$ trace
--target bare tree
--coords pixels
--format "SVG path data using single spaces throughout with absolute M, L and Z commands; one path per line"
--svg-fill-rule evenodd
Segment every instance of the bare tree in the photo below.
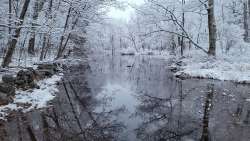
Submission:
M 44 36 L 43 39 L 43 43 L 40 55 L 40 61 L 41 61 L 46 57 L 46 53 L 51 46 L 50 40 L 51 36 L 51 31 L 52 27 L 50 27 L 49 31 L 42 36 Z M 52 21 L 53 18 L 52 13 L 53 0 L 50 0 L 48 4 L 48 9 L 46 13 L 46 18 L 48 18 L 48 20 Z
M 31 35 L 29 40 L 28 53 L 34 55 L 35 51 L 35 38 L 36 32 L 35 34 L 36 27 L 35 29 L 36 24 L 35 22 L 37 21 L 39 14 L 41 11 L 45 2 L 45 0 L 36 0 L 33 8 L 33 14 L 32 18 L 33 18 L 32 26 L 32 30 Z
M 44 58 L 44 55 L 46 47 L 47 41 L 47 36 L 45 33 L 43 36 L 43 41 L 42 48 L 40 56 L 40 60 L 41 62 Z
M 20 35 L 21 29 L 22 29 L 21 25 L 23 24 L 26 13 L 29 6 L 30 0 L 25 0 L 23 5 L 19 19 L 20 21 L 17 25 L 17 29 L 16 27 L 15 32 L 13 38 L 9 41 L 8 42 L 8 48 L 3 61 L 2 63 L 2 67 L 7 67 L 11 62 L 12 57 L 15 49 L 16 47 L 17 41 Z
M 207 10 L 208 14 L 208 21 L 209 37 L 209 47 L 208 54 L 214 56 L 216 55 L 216 40 L 217 36 L 216 38 L 217 35 L 215 18 L 214 11 L 214 0 L 208 0 L 208 6 Z
M 182 0 L 182 27 L 185 28 L 185 13 L 184 8 L 185 0 Z M 184 44 L 184 38 L 185 34 L 183 30 L 182 32 L 181 43 L 181 55 L 183 55 L 185 45 Z
M 12 0 L 9 0 L 9 30 L 8 28 L 9 32 L 8 30 L 10 36 L 11 32 L 11 26 L 12 12 Z
M 69 7 L 66 19 L 64 27 L 63 34 L 60 39 L 60 43 L 58 49 L 58 51 L 56 59 L 60 58 L 62 56 L 64 49 L 63 48 L 63 44 L 65 37 L 64 36 L 66 35 L 64 35 L 68 27 L 69 23 L 69 19 L 71 15 L 72 8 L 71 4 L 70 7 Z M 68 37 L 67 41 L 69 39 Z
M 243 8 L 244 22 L 244 29 L 245 31 L 244 36 L 244 40 L 247 41 L 248 39 L 249 34 L 248 27 L 248 9 L 247 2 L 246 0 L 243 4 Z M 250 0 L 248 0 L 248 3 L 250 7 Z

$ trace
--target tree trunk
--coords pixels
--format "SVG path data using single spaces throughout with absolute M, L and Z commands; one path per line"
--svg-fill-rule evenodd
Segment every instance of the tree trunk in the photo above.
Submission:
M 9 28 L 8 30 L 10 31 L 8 31 L 10 36 L 11 34 L 11 27 L 12 23 L 11 25 L 12 13 L 12 0 L 9 0 L 9 26 L 8 24 Z
M 32 55 L 35 55 L 35 33 L 31 33 L 31 36 L 29 40 L 28 47 L 28 53 Z
M 50 34 L 47 38 L 47 41 L 45 50 L 44 54 L 43 59 L 45 59 L 49 51 L 49 50 L 52 46 L 50 39 L 51 38 Z
M 30 2 L 30 0 L 25 0 L 19 19 L 20 19 L 20 21 L 17 25 L 17 30 L 16 28 L 15 33 L 13 37 L 9 42 L 8 40 L 8 45 L 9 45 L 3 61 L 2 63 L 2 67 L 7 67 L 11 62 L 12 57 L 15 49 L 16 47 L 18 37 L 19 38 L 21 30 L 21 27 L 20 27 L 23 23 L 28 7 Z
M 185 27 L 185 17 L 184 8 L 185 0 L 182 0 L 182 25 L 184 29 Z M 181 56 L 183 56 L 184 52 L 185 45 L 184 42 L 184 31 L 182 31 L 181 44 Z
M 44 34 L 43 41 L 42 49 L 40 55 L 40 61 L 41 61 L 46 58 L 46 55 L 48 51 L 51 46 L 50 40 L 51 36 L 51 30 L 49 30 L 48 33 Z M 46 18 L 50 21 L 52 20 L 53 16 L 52 17 L 52 12 L 53 0 L 50 0 L 48 4 L 48 10 L 46 12 Z
M 248 21 L 250 18 L 250 0 L 248 0 Z
M 61 45 L 61 48 L 58 52 L 56 60 L 57 59 L 59 58 L 62 57 L 63 53 L 64 52 L 71 37 L 71 33 L 69 33 L 63 46 L 63 44 L 59 44 Z M 79 18 L 79 15 L 72 24 L 71 30 L 74 30 L 78 22 Z
M 248 31 L 248 13 L 247 6 L 247 2 L 244 2 L 243 7 L 244 5 L 243 9 L 244 19 L 244 31 L 245 29 L 244 37 L 244 41 L 248 41 L 249 32 Z
M 115 48 L 114 41 L 114 35 L 112 33 L 110 41 L 112 50 L 111 53 L 112 51 L 112 58 L 113 58 L 115 53 L 115 49 L 113 48 Z
M 66 20 L 64 27 L 63 35 L 62 35 L 60 39 L 60 43 L 58 49 L 58 51 L 56 59 L 58 59 L 62 56 L 63 52 L 63 42 L 65 37 L 64 36 L 65 33 L 68 26 L 68 24 L 71 12 L 72 8 L 70 5 L 70 8 L 69 8 Z
M 34 55 L 35 53 L 35 35 L 36 37 L 35 30 L 36 30 L 35 26 L 36 26 L 35 22 L 37 21 L 39 14 L 43 7 L 45 1 L 43 0 L 36 0 L 35 3 L 33 10 L 34 10 L 33 13 L 33 18 L 32 16 L 33 20 L 32 27 L 31 32 L 32 30 L 31 35 L 29 40 L 28 49 L 28 53 Z
M 216 55 L 216 37 L 217 39 L 216 35 L 217 37 L 216 33 L 217 35 L 216 31 L 217 33 L 216 29 L 216 25 L 214 11 L 214 0 L 208 0 L 208 10 L 207 8 L 208 16 L 208 21 L 209 37 L 209 47 L 208 54 L 214 56 Z
M 43 41 L 42 50 L 40 56 L 40 60 L 41 62 L 44 58 L 45 51 L 46 49 L 47 39 L 46 34 L 44 34 Z
M 46 13 L 46 17 L 49 19 L 52 19 L 52 12 L 53 0 L 50 0 L 48 4 L 48 9 Z

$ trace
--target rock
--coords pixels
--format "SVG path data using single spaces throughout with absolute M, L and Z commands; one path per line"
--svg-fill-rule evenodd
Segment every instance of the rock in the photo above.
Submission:
M 30 83 L 29 84 L 28 90 L 30 88 L 32 88 L 41 89 L 39 88 L 41 87 L 34 82 Z
M 52 77 L 55 73 L 55 71 L 47 69 L 40 69 L 42 70 L 38 70 L 37 73 L 39 74 L 40 78 L 43 78 L 41 79 Z
M 176 66 L 172 66 L 168 69 L 171 69 L 169 70 L 175 73 L 179 71 L 180 71 L 180 67 Z
M 28 70 L 20 70 L 17 74 L 16 79 L 16 83 L 19 84 L 26 83 L 30 83 L 34 81 L 34 79 L 33 72 Z
M 38 64 L 38 66 L 37 70 L 52 70 L 56 72 L 58 71 L 57 66 L 58 64 L 55 63 L 51 64 L 47 63 L 49 64 Z
M 39 79 L 39 75 L 38 72 L 31 67 L 27 68 L 26 69 L 32 73 L 32 75 L 33 79 L 38 80 Z
M 136 54 L 132 52 L 128 52 L 130 53 L 121 53 L 122 56 L 134 56 Z
M 24 90 L 35 88 L 37 88 L 37 86 L 35 82 L 35 80 L 37 80 L 39 76 L 38 75 L 37 71 L 36 71 L 32 68 L 28 68 L 25 70 L 20 70 L 17 74 L 15 83 L 17 87 L 18 88 L 22 88 Z
M 3 75 L 2 78 L 2 80 L 4 83 L 13 84 L 15 83 L 15 79 L 13 75 L 5 74 L 7 75 Z
M 152 52 L 148 52 L 147 55 L 154 55 L 154 53 Z
M 6 105 L 12 102 L 13 102 L 13 98 L 15 95 L 15 87 L 12 85 L 14 84 L 0 83 L 0 105 Z
M 14 85 L 5 83 L 0 83 L 0 93 L 4 93 L 8 96 L 14 96 L 15 94 L 15 89 Z
M 13 98 L 10 96 L 9 96 L 5 93 L 0 92 L 0 105 L 6 105 L 13 102 Z
M 59 71 L 58 66 L 60 64 L 56 63 L 48 64 L 50 63 L 46 64 L 38 64 L 38 68 L 37 71 L 39 75 L 42 79 L 52 77 L 55 73 Z
M 175 63 L 177 66 L 183 66 L 183 61 L 179 61 Z
M 182 72 L 175 74 L 176 77 L 183 80 L 190 78 L 191 78 L 191 76 L 183 72 Z

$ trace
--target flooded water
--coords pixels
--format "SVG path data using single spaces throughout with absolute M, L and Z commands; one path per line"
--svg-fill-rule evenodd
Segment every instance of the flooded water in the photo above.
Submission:
M 250 86 L 218 81 L 193 79 L 189 80 L 180 80 L 176 79 L 168 68 L 170 61 L 162 59 L 145 56 L 119 56 L 113 57 L 106 55 L 93 55 L 89 57 L 89 61 L 85 62 L 78 66 L 72 66 L 65 74 L 64 80 L 59 85 L 60 92 L 49 108 L 24 114 L 20 113 L 10 116 L 9 121 L 0 123 L 0 140 L 7 141 L 250 141 Z

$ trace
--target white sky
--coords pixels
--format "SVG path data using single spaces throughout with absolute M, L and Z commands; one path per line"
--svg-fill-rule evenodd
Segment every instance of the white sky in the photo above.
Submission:
M 132 7 L 128 7 L 124 10 L 122 10 L 115 8 L 112 7 L 110 10 L 110 12 L 108 14 L 109 17 L 112 18 L 121 20 L 128 21 L 130 17 L 131 14 L 133 14 L 134 10 Z M 132 5 L 140 5 L 144 3 L 144 0 L 120 0 L 118 1 L 125 2 L 126 2 Z

